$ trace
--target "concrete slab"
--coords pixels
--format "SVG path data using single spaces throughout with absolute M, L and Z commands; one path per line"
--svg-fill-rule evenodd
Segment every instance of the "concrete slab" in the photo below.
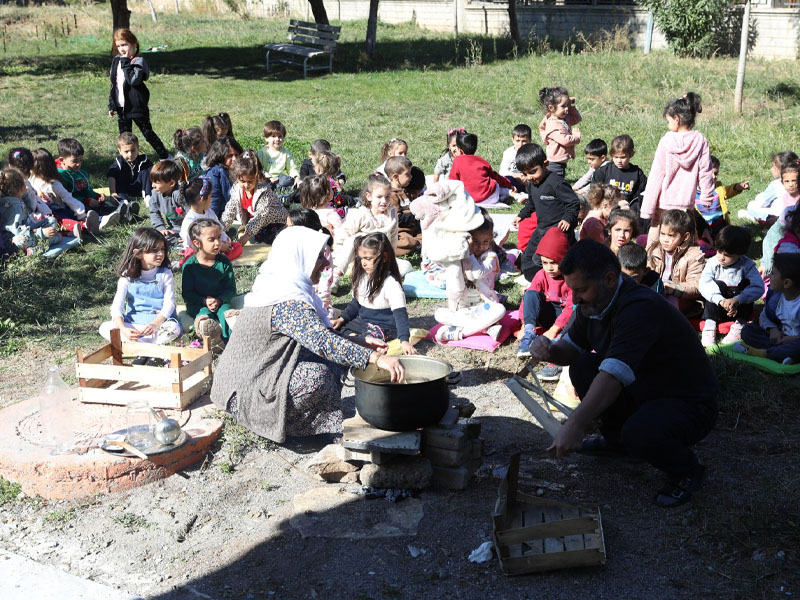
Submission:
M 19 483 L 26 494 L 52 500 L 81 498 L 99 493 L 111 493 L 125 490 L 165 478 L 202 460 L 221 432 L 222 421 L 212 417 L 215 409 L 207 396 L 202 396 L 185 411 L 164 410 L 165 415 L 177 419 L 189 438 L 185 444 L 171 452 L 151 456 L 147 460 L 115 456 L 100 450 L 99 445 L 107 434 L 126 428 L 126 408 L 122 406 L 86 404 L 73 400 L 75 436 L 78 442 L 75 452 L 51 455 L 51 449 L 42 444 L 42 432 L 38 398 L 33 398 L 0 410 L 0 474 L 7 480 Z
M 53 567 L 42 564 L 4 550 L 0 550 L 0 593 L 4 600 L 62 600 L 142 600 L 137 596 L 133 596 L 107 586 L 69 574 Z

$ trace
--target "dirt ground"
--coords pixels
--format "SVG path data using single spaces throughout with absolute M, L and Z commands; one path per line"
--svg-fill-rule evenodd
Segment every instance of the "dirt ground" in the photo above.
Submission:
M 385 500 L 360 500 L 356 507 L 335 509 L 326 519 L 361 519 L 367 525 L 399 509 L 403 502 L 418 502 L 423 512 L 416 535 L 369 539 L 303 538 L 291 522 L 294 496 L 312 489 L 345 485 L 317 482 L 303 471 L 314 449 L 295 445 L 252 449 L 229 470 L 225 450 L 219 443 L 206 463 L 163 481 L 128 492 L 73 502 L 46 502 L 26 498 L 5 505 L 0 513 L 0 547 L 148 599 L 375 598 L 698 598 L 787 598 L 800 591 L 797 452 L 800 448 L 800 428 L 793 417 L 760 432 L 749 429 L 740 416 L 724 413 L 716 429 L 696 449 L 709 471 L 707 482 L 691 504 L 671 511 L 655 507 L 651 498 L 662 483 L 660 474 L 645 464 L 578 456 L 556 461 L 545 452 L 549 438 L 502 383 L 519 365 L 508 343 L 495 354 L 444 349 L 422 342 L 420 352 L 445 358 L 464 374 L 453 395 L 475 403 L 486 446 L 485 462 L 466 491 L 425 490 L 392 506 Z M 554 499 L 601 510 L 608 561 L 602 566 L 511 578 L 502 574 L 496 558 L 485 564 L 468 563 L 468 554 L 492 536 L 491 516 L 497 496 L 499 473 L 514 452 L 522 452 L 521 489 Z M 13 394 L 1 397 L 4 405 L 35 392 L 15 378 Z M 4 361 L 4 382 L 15 372 L 14 364 L 32 357 L 25 353 Z M 345 414 L 354 412 L 350 389 L 344 388 Z M 423 552 L 413 558 L 409 545 Z M 413 326 L 430 325 L 417 317 Z

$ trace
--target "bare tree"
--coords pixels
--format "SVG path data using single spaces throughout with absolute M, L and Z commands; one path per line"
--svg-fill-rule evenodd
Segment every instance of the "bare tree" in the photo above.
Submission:
M 131 12 L 127 6 L 127 0 L 111 0 L 111 4 L 113 21 L 113 29 L 128 28 L 130 27 L 130 18 Z
M 328 25 L 329 22 L 326 10 L 324 5 L 323 0 L 308 0 L 311 7 L 314 18 L 315 23 Z

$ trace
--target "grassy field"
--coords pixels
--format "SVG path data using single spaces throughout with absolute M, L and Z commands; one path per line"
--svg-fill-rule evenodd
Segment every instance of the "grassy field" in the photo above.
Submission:
M 584 118 L 581 128 L 585 140 L 628 133 L 636 142 L 635 162 L 648 172 L 659 139 L 667 129 L 661 112 L 669 99 L 691 90 L 702 94 L 705 108 L 697 124 L 722 162 L 721 177 L 726 183 L 749 179 L 753 189 L 731 201 L 733 215 L 769 183 L 770 153 L 798 147 L 800 121 L 800 63 L 750 61 L 747 73 L 744 114 L 736 115 L 732 109 L 736 64 L 732 59 L 677 59 L 666 53 L 598 52 L 568 55 L 534 48 L 515 48 L 509 40 L 466 36 L 457 40 L 407 25 L 379 25 L 378 60 L 373 64 L 362 59 L 365 22 L 346 22 L 333 75 L 304 79 L 295 71 L 264 72 L 262 44 L 283 39 L 288 19 L 246 19 L 233 15 L 161 15 L 156 26 L 146 14 L 134 13 L 132 25 L 144 48 L 166 44 L 166 51 L 144 54 L 153 74 L 150 83 L 152 124 L 169 148 L 173 130 L 198 124 L 205 115 L 227 110 L 232 116 L 236 137 L 247 147 L 260 148 L 264 121 L 280 118 L 288 128 L 287 146 L 301 158 L 314 138 L 325 137 L 342 157 L 349 187 L 357 190 L 380 161 L 380 144 L 395 136 L 408 140 L 411 160 L 429 173 L 444 147 L 446 129 L 462 125 L 480 136 L 479 153 L 497 166 L 516 123 L 525 122 L 535 127 L 542 117 L 537 90 L 544 85 L 564 84 L 577 99 Z M 42 10 L 0 7 L 5 34 L 0 64 L 0 156 L 13 146 L 46 147 L 53 151 L 59 137 L 76 136 L 87 150 L 85 165 L 95 186 L 105 186 L 105 171 L 115 155 L 116 121 L 107 117 L 110 12 L 106 6 L 76 5 Z M 75 346 L 99 347 L 98 325 L 105 320 L 116 283 L 114 269 L 131 230 L 122 228 L 51 263 L 32 258 L 19 258 L 0 264 L 0 372 L 5 380 L 30 367 L 30 378 L 39 381 L 39 366 L 27 367 L 31 360 L 71 363 Z M 784 501 L 800 492 L 797 475 L 780 474 L 775 479 L 746 483 L 746 495 L 725 507 L 728 515 L 722 524 L 700 511 L 691 515 L 698 547 L 711 538 L 720 544 L 720 560 L 743 556 L 753 547 L 796 548 L 800 537 L 800 519 Z M 776 384 L 761 375 L 742 372 L 730 361 L 715 361 L 723 383 L 721 429 L 770 438 L 770 452 L 797 450 L 796 426 L 776 436 L 773 425 L 796 406 L 798 384 L 790 380 Z M 240 291 L 247 291 L 256 271 L 252 268 L 236 270 Z M 569 165 L 568 178 L 577 178 L 586 168 L 580 160 Z M 71 24 L 70 35 L 61 35 L 62 19 Z M 760 256 L 760 244 L 754 244 L 751 255 Z

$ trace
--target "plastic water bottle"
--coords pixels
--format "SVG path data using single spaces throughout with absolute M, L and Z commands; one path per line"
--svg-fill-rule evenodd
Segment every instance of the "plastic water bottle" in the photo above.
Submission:
M 40 394 L 40 416 L 42 428 L 42 440 L 44 445 L 52 449 L 51 454 L 59 454 L 68 452 L 73 448 L 75 442 L 73 429 L 74 423 L 71 395 L 71 389 L 61 378 L 57 366 L 52 366 L 48 368 L 47 381 Z

